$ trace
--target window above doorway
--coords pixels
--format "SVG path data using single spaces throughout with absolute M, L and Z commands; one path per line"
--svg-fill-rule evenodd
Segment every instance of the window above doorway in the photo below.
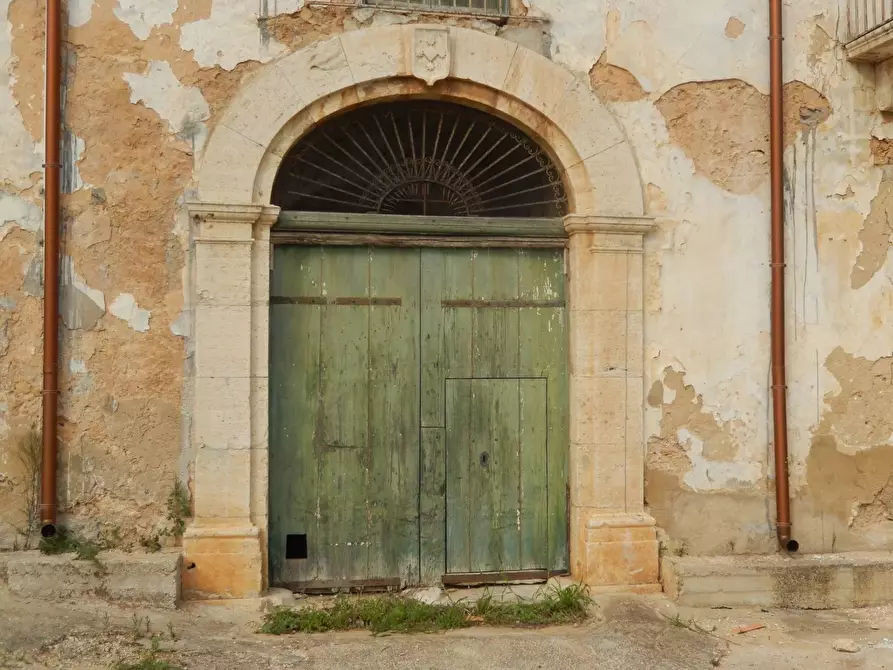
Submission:
M 376 104 L 353 109 L 315 128 L 286 154 L 273 187 L 273 202 L 285 210 L 295 211 L 426 216 L 550 218 L 565 216 L 568 203 L 561 169 L 533 139 L 508 122 L 479 110 L 446 101 L 414 100 Z
M 479 14 L 502 16 L 507 16 L 510 11 L 510 0 L 364 0 L 363 4 L 382 8 L 411 9 L 427 11 L 439 11 L 452 13 Z

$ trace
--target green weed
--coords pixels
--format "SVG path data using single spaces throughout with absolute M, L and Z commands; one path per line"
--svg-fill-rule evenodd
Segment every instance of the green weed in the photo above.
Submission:
M 170 533 L 175 537 L 181 537 L 185 531 L 186 524 L 186 520 L 191 514 L 190 504 L 188 490 L 179 479 L 175 479 L 171 491 L 168 496 L 167 501 L 167 519 L 171 522 L 172 526 Z
M 158 659 L 152 654 L 135 663 L 128 663 L 120 662 L 113 666 L 113 670 L 185 670 L 180 666 L 176 666 L 162 660 Z
M 386 596 L 363 598 L 340 596 L 331 607 L 320 609 L 295 609 L 281 607 L 268 614 L 260 632 L 277 635 L 288 633 L 310 633 L 364 629 L 376 634 L 387 632 L 411 633 L 441 631 L 482 625 L 499 626 L 541 626 L 568 623 L 586 619 L 590 598 L 586 587 L 573 585 L 565 588 L 552 587 L 534 602 L 498 603 L 487 593 L 474 604 L 458 603 L 434 605 L 396 596 Z

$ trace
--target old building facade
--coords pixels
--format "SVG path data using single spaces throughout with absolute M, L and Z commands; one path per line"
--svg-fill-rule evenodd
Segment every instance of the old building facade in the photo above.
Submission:
M 59 520 L 74 531 L 129 550 L 183 546 L 185 591 L 193 597 L 250 596 L 269 586 L 402 585 L 569 572 L 596 587 L 658 590 L 660 555 L 765 555 L 777 551 L 770 362 L 769 20 L 765 0 L 698 2 L 685 14 L 667 0 L 459 2 L 312 2 L 300 0 L 69 0 L 64 35 L 59 452 Z M 785 5 L 784 178 L 789 465 L 793 532 L 802 553 L 890 550 L 893 533 L 891 398 L 893 394 L 890 138 L 885 15 L 843 0 L 802 0 Z M 42 412 L 44 2 L 0 0 L 0 398 L 0 548 L 21 548 L 34 524 L 35 469 L 27 451 Z M 177 481 L 187 490 L 191 515 L 180 538 L 168 507 Z

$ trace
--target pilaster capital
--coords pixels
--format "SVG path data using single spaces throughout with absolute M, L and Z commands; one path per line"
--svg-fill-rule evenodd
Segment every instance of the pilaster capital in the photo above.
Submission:
M 276 222 L 281 208 L 276 206 L 253 204 L 239 204 L 198 201 L 190 201 L 185 204 L 194 227 L 194 238 L 197 242 L 214 243 L 247 243 L 259 239 L 267 239 L 270 227 Z
M 564 217 L 564 227 L 570 238 L 571 247 L 582 242 L 593 253 L 641 254 L 644 250 L 644 236 L 655 227 L 654 220 L 649 217 L 630 217 L 571 214 Z
M 655 226 L 654 219 L 650 217 L 603 216 L 580 214 L 569 214 L 564 217 L 563 221 L 566 232 L 570 235 L 578 233 L 614 233 L 643 236 L 652 230 Z

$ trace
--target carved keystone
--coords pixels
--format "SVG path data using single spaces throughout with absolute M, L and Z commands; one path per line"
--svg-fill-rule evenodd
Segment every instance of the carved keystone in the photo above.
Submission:
M 414 30 L 413 45 L 412 75 L 424 81 L 430 86 L 439 81 L 448 77 L 451 69 L 451 57 L 449 35 L 448 28 L 418 28 Z

